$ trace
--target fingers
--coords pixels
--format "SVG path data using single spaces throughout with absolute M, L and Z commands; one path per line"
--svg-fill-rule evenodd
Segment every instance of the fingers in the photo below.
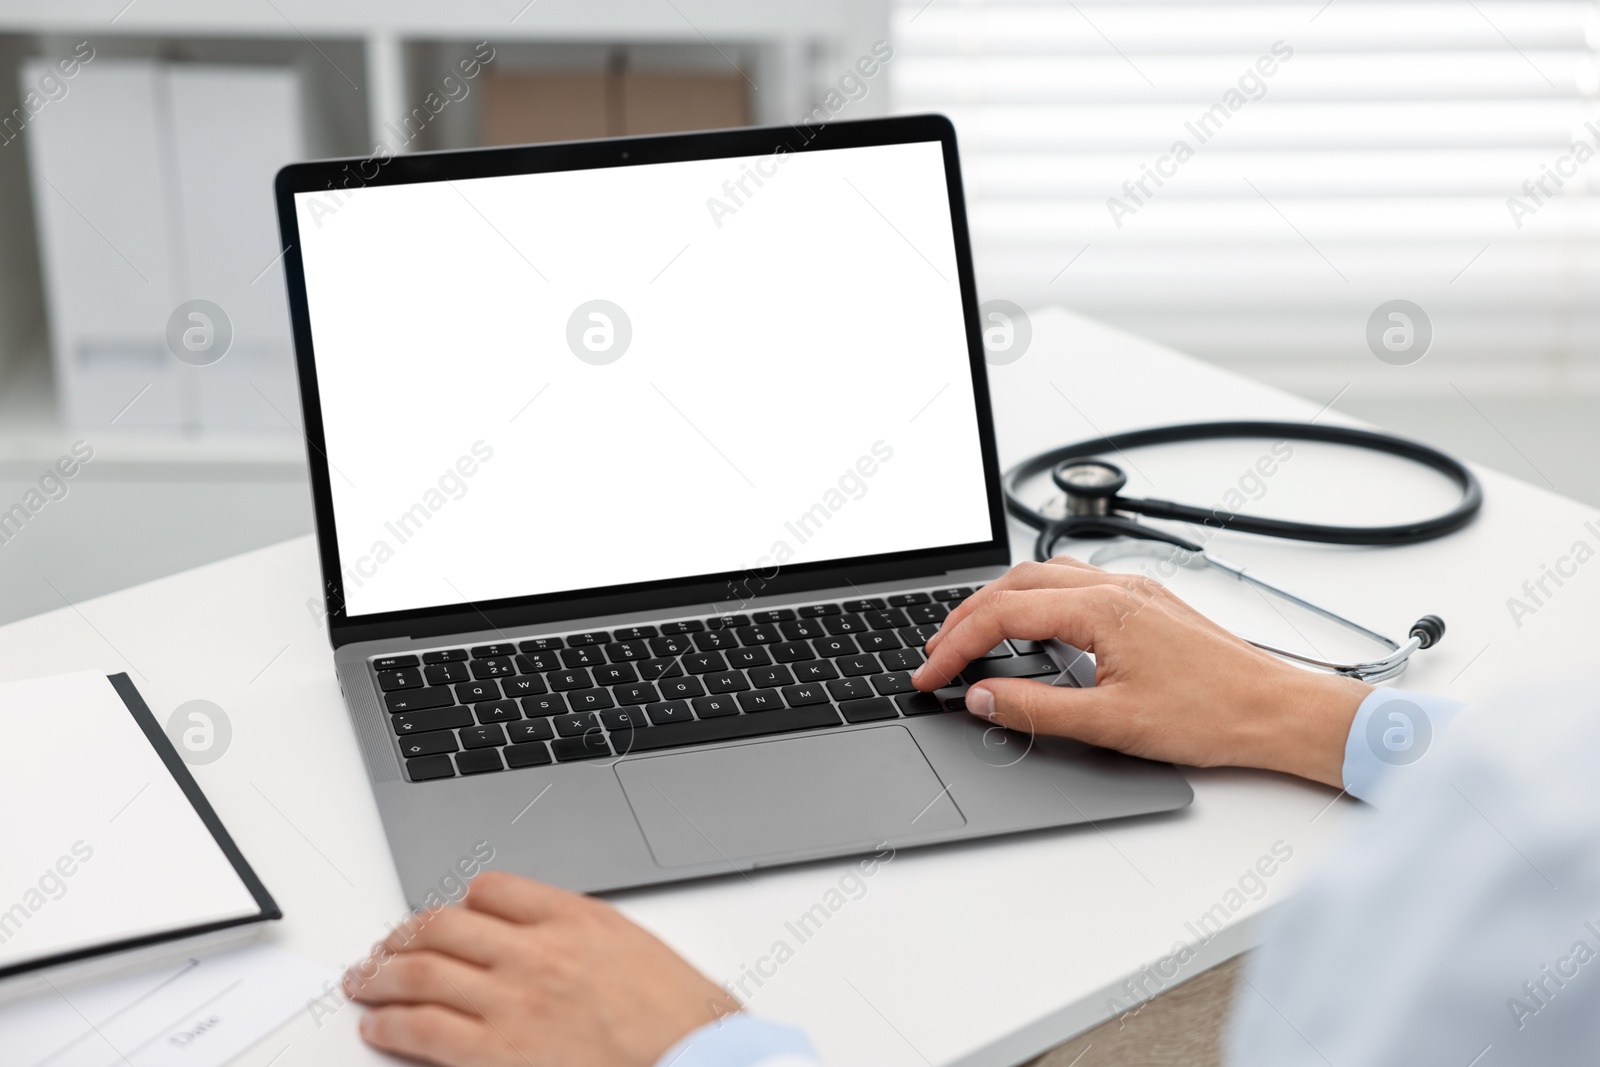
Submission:
M 924 646 L 931 652 L 950 629 L 983 604 L 986 598 L 1001 590 L 1035 588 L 1080 588 L 1088 585 L 1113 583 L 1121 577 L 1067 556 L 1057 556 L 1046 562 L 1025 562 L 1017 565 L 1000 578 L 990 583 L 957 606 L 942 623 L 939 631 Z
M 973 686 L 966 695 L 967 708 L 975 716 L 1019 732 L 1066 737 L 1105 747 L 1122 749 L 1130 738 L 1127 717 L 1117 705 L 1116 697 L 1104 690 L 1055 687 L 1040 680 L 1018 679 L 990 679 Z
M 928 691 L 948 684 L 970 661 L 982 655 L 1006 637 L 1043 641 L 1055 637 L 1091 652 L 1107 621 L 1115 618 L 1115 608 L 1129 595 L 1119 586 L 1096 586 L 1076 589 L 1007 589 L 994 592 L 944 635 L 944 639 L 935 646 L 929 645 L 929 658 L 912 676 L 917 688 Z
M 358 979 L 347 975 L 346 990 L 354 1000 L 370 1004 L 438 1004 L 472 1016 L 479 1013 L 475 1003 L 491 992 L 486 986 L 486 972 L 448 956 L 431 951 L 402 952 L 384 961 L 370 978 Z
M 393 931 L 381 944 L 381 949 L 393 954 L 409 950 L 434 950 L 482 966 L 488 966 L 504 956 L 507 930 L 504 921 L 483 912 L 457 907 L 446 907 L 416 915 Z
M 453 1010 L 435 1005 L 383 1007 L 367 1012 L 360 1022 L 362 1038 L 376 1048 L 443 1067 L 482 1067 L 515 1061 L 516 1053 L 485 1022 Z
M 462 903 L 468 909 L 514 923 L 535 923 L 545 921 L 582 905 L 587 898 L 549 885 L 503 872 L 485 871 L 474 878 Z

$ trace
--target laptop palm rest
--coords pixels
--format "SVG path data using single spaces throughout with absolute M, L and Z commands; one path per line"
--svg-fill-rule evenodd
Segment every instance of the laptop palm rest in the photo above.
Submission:
M 686 752 L 624 760 L 615 769 L 656 862 L 665 868 L 710 863 L 749 865 L 752 860 L 871 849 L 888 839 L 964 826 L 966 820 L 908 731 L 899 726 L 797 737 L 730 748 Z

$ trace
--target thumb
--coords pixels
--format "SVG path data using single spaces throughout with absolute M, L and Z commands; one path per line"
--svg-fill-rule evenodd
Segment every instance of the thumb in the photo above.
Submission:
M 1117 748 L 1125 730 L 1125 717 L 1116 713 L 1111 693 L 1098 688 L 1055 687 L 1039 680 L 994 678 L 972 685 L 965 697 L 966 708 L 974 716 L 1023 733 L 1066 737 L 1103 747 Z

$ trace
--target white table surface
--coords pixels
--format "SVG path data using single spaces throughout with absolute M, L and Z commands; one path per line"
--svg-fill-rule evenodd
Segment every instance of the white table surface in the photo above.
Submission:
M 833 1065 L 1014 1064 L 1104 1019 L 1108 993 L 1191 935 L 1185 925 L 1211 908 L 1276 841 L 1294 854 L 1176 981 L 1259 943 L 1267 911 L 1311 871 L 1332 835 L 1359 819 L 1360 806 L 1325 789 L 1262 772 L 1189 772 L 1197 798 L 1180 816 L 1049 832 L 897 855 L 803 945 L 784 927 L 836 886 L 848 863 L 826 863 L 618 896 L 619 905 L 718 980 L 734 978 L 782 939 L 797 950 L 748 1001 L 753 1011 L 804 1025 Z M 271 936 L 288 949 L 335 968 L 354 961 L 404 915 L 403 901 L 332 670 L 326 634 L 307 605 L 320 586 L 313 543 L 307 536 L 0 628 L 0 680 L 86 668 L 129 672 L 160 720 L 188 699 L 213 700 L 229 715 L 235 735 L 225 756 L 193 773 L 287 916 Z M 1594 660 L 1592 624 L 1600 577 L 1581 573 L 1518 627 L 1505 602 L 1582 535 L 1592 510 L 1495 472 L 1481 471 L 1488 502 L 1476 525 L 1437 544 L 1401 549 L 1354 550 L 1287 544 L 1222 534 L 1213 548 L 1391 633 L 1428 611 L 1448 620 L 1447 640 L 1418 657 L 1404 684 L 1469 699 Z M 1037 314 L 1032 348 L 1014 365 L 991 368 L 1003 462 L 1091 434 L 1177 421 L 1237 417 L 1307 419 L 1319 406 L 1219 371 L 1167 349 L 1060 311 Z M 1376 521 L 1430 511 L 1450 498 L 1449 487 L 1390 462 L 1306 445 L 1269 481 L 1262 512 Z M 1263 447 L 1237 442 L 1135 455 L 1141 476 L 1130 489 L 1197 503 L 1218 501 Z M 305 1012 L 238 1060 L 249 1067 L 327 1067 L 389 1062 L 358 1042 L 354 1007 L 317 1022 Z M 1196 590 L 1247 613 L 1249 593 L 1232 586 Z

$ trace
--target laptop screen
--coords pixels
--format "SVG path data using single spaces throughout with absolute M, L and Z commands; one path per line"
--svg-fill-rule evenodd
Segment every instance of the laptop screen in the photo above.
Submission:
M 768 575 L 787 566 L 985 542 L 993 537 L 941 144 L 931 141 L 378 186 L 294 195 L 346 612 L 355 616 L 737 572 Z

